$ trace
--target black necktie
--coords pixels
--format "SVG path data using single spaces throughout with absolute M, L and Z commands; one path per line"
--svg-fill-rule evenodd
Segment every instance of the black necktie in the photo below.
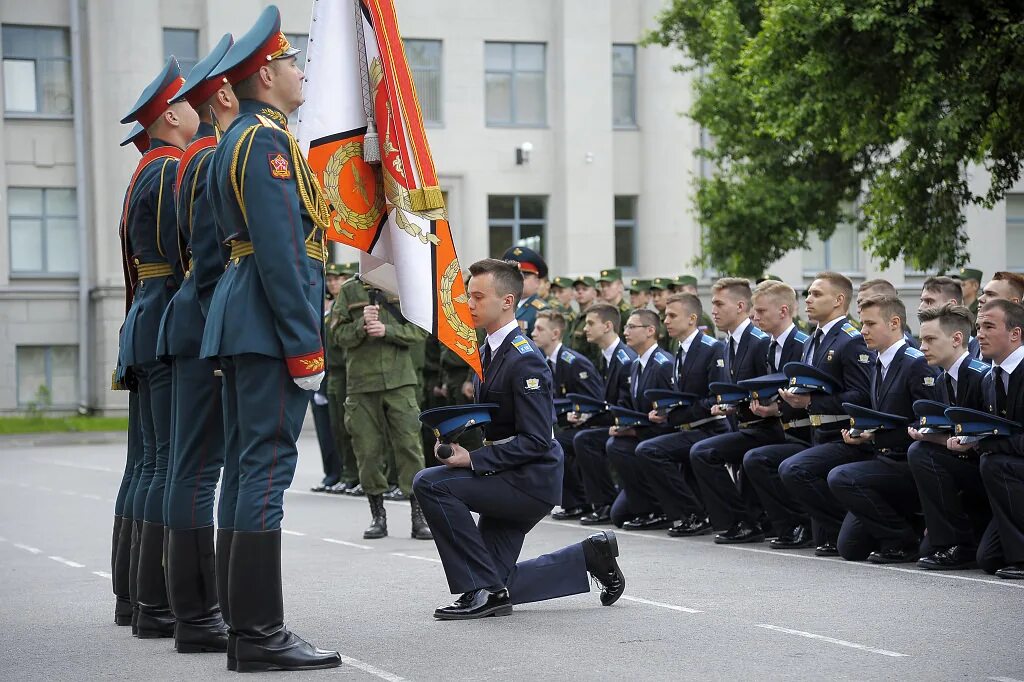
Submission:
M 996 406 L 996 415 L 1005 417 L 1007 408 L 1007 399 L 1006 388 L 1003 381 L 1003 375 L 1005 370 L 1000 366 L 996 365 L 993 369 L 993 373 L 995 385 Z
M 490 344 L 485 342 L 484 350 L 482 360 L 482 369 L 485 374 L 491 360 L 492 354 Z
M 685 356 L 686 354 L 681 345 L 676 355 L 675 370 L 675 376 L 674 378 L 677 385 L 678 385 L 683 374 L 683 367 L 685 360 Z
M 776 362 L 776 353 L 779 346 L 777 340 L 773 338 L 770 344 L 768 354 L 768 365 L 770 373 L 776 373 L 778 370 Z
M 954 381 L 951 375 L 947 372 L 945 375 L 945 383 L 946 385 L 948 402 L 952 405 L 958 405 Z
M 875 391 L 875 410 L 880 402 L 880 397 L 882 393 L 882 385 L 884 380 L 883 373 L 883 365 L 881 359 L 876 360 Z
M 608 372 L 608 363 L 603 353 L 602 353 L 598 361 L 598 369 L 603 378 L 607 380 Z
M 822 331 L 819 327 L 814 334 L 806 358 L 805 363 L 815 365 L 815 357 L 824 333 Z
M 736 349 L 736 345 L 735 338 L 730 335 L 729 348 L 729 360 L 730 374 L 735 374 Z
M 556 368 L 555 362 L 548 358 L 547 363 L 553 378 L 555 374 L 555 366 Z

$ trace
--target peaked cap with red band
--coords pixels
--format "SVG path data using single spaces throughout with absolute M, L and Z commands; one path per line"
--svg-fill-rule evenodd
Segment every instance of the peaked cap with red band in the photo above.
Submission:
M 281 21 L 280 10 L 274 5 L 269 5 L 263 11 L 252 28 L 235 42 L 221 61 L 210 73 L 208 77 L 225 76 L 230 83 L 236 83 L 256 73 L 261 67 L 273 60 L 291 57 L 299 53 L 298 49 L 293 48 L 280 29 Z
M 230 33 L 226 33 L 209 54 L 200 61 L 193 67 L 183 85 L 169 100 L 169 104 L 185 100 L 195 109 L 211 98 L 227 80 L 223 75 L 211 77 L 211 73 L 221 62 L 233 44 L 233 38 Z
M 119 144 L 123 147 L 133 142 L 142 154 L 150 147 L 150 139 L 145 129 L 140 123 L 136 122 L 129 133 Z
M 168 109 L 168 101 L 178 90 L 184 82 L 176 59 L 172 55 L 167 61 L 159 76 L 148 85 L 130 111 L 120 121 L 123 125 L 137 120 L 144 128 L 148 128 Z

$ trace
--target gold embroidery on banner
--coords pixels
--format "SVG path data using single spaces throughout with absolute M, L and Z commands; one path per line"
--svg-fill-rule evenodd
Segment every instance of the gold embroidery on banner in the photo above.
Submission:
M 457 260 L 453 260 L 446 269 L 441 279 L 440 287 L 442 311 L 448 323 L 456 334 L 468 343 L 456 342 L 456 346 L 470 357 L 477 353 L 477 338 L 474 330 L 463 322 L 456 312 L 452 296 L 452 288 L 455 280 L 462 274 Z
M 340 146 L 331 156 L 324 170 L 324 192 L 337 212 L 332 220 L 333 230 L 353 241 L 356 235 L 343 228 L 346 224 L 358 230 L 367 230 L 377 225 L 385 209 L 385 192 L 377 171 L 362 160 L 363 144 L 357 140 Z M 348 205 L 341 195 L 341 173 L 351 171 L 354 187 L 368 208 L 361 212 Z M 372 183 L 373 201 L 369 200 L 371 188 Z

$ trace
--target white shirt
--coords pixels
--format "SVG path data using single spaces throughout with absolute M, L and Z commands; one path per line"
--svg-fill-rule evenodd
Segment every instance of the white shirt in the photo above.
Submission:
M 900 339 L 878 355 L 878 362 L 880 362 L 882 367 L 882 377 L 885 378 L 889 367 L 895 356 L 901 347 L 907 344 L 906 343 L 905 339 L 901 337 Z
M 1008 393 L 1010 376 L 1013 373 L 1024 358 L 1024 346 L 1017 349 L 1001 362 L 997 365 L 1004 369 L 1002 379 L 1004 386 L 1004 390 Z M 993 363 L 993 367 L 997 364 Z
M 735 330 L 730 335 L 734 342 L 735 349 L 738 349 L 742 336 L 747 326 L 751 324 L 749 318 L 745 318 Z
M 485 341 L 491 349 L 491 358 L 493 356 L 509 334 L 513 332 L 521 332 L 518 320 L 513 320 L 486 337 Z
M 691 345 L 700 331 L 699 329 L 696 329 L 685 339 L 680 343 L 680 346 L 684 355 L 688 352 Z
M 774 355 L 773 364 L 777 370 L 781 370 L 780 366 L 783 349 L 788 338 L 795 328 L 795 324 L 791 324 L 781 335 L 773 339 L 777 345 Z
M 563 344 L 559 342 L 547 359 L 554 365 L 556 365 L 559 354 Z
M 954 394 L 957 391 L 959 370 L 965 359 L 969 358 L 969 351 L 964 351 L 960 357 L 946 370 L 946 373 L 949 377 L 952 383 Z M 949 396 L 950 400 L 954 400 L 955 396 Z
M 837 323 L 842 322 L 847 320 L 846 314 L 841 316 L 833 319 L 823 326 L 816 328 L 822 331 L 822 337 L 828 334 L 829 332 Z
M 602 349 L 602 354 L 605 360 L 606 365 L 610 366 L 611 361 L 615 350 L 618 345 L 619 341 L 617 336 L 608 347 Z
M 642 373 L 645 369 L 647 363 L 658 347 L 657 344 L 654 344 L 649 348 L 641 355 L 639 357 L 640 369 Z

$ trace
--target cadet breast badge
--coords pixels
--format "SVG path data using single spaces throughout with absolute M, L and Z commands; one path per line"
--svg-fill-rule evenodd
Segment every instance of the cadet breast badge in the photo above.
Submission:
M 860 354 L 858 357 L 858 361 L 863 364 L 870 364 L 870 360 L 869 355 L 865 354 Z
M 935 378 L 933 377 L 924 377 L 923 382 L 925 387 L 926 386 L 931 387 L 935 385 Z
M 722 359 L 718 359 L 717 362 L 717 366 L 719 367 L 723 367 L 724 369 L 724 360 Z
M 540 390 L 540 382 L 539 378 L 527 378 L 525 381 L 525 389 L 529 391 Z
M 829 350 L 827 353 L 826 358 L 826 362 L 830 362 L 833 360 L 835 352 L 834 350 Z
M 268 160 L 272 177 L 280 179 L 288 179 L 292 178 L 289 161 L 281 152 L 274 154 L 268 154 Z
M 582 371 L 584 372 L 580 372 L 578 376 L 580 380 L 586 380 L 589 376 L 588 372 L 586 371 Z

